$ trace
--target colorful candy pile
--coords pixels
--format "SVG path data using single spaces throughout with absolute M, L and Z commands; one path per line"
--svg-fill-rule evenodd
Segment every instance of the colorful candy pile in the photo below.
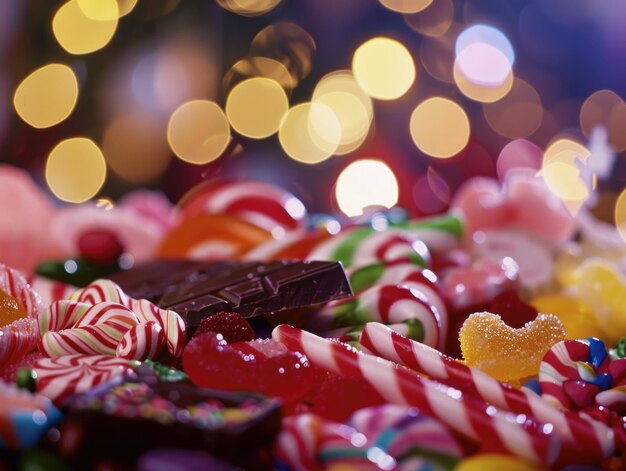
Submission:
M 503 185 L 487 179 L 471 179 L 457 193 L 449 213 L 427 219 L 410 219 L 400 212 L 374 209 L 358 219 L 310 215 L 297 197 L 264 182 L 210 181 L 194 189 L 174 209 L 152 194 L 139 194 L 112 209 L 93 207 L 58 210 L 46 205 L 46 224 L 72 226 L 64 246 L 42 246 L 38 259 L 15 263 L 14 251 L 5 261 L 19 266 L 24 275 L 9 265 L 0 266 L 0 441 L 5 466 L 44 469 L 94 468 L 147 469 L 156 463 L 187 469 L 366 470 L 626 469 L 626 279 L 622 273 L 626 243 L 587 213 L 574 218 L 536 175 L 510 171 Z M 24 225 L 22 241 L 0 234 L 5 250 L 36 244 L 37 233 Z M 17 174 L 14 185 L 27 195 L 23 205 L 46 204 L 33 185 Z

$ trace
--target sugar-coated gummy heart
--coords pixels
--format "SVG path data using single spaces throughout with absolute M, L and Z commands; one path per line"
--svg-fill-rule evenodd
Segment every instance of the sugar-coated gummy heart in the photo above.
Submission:
M 258 340 L 228 344 L 220 333 L 208 332 L 192 339 L 185 348 L 183 355 L 183 368 L 195 385 L 214 389 L 236 391 L 255 391 L 274 396 L 279 396 L 287 401 L 300 398 L 312 388 L 318 379 L 318 373 L 310 365 L 307 359 L 302 353 L 288 350 L 285 346 L 272 340 Z
M 538 373 L 540 364 L 546 352 L 556 343 L 565 339 L 566 332 L 564 326 L 556 316 L 541 314 L 533 321 L 526 324 L 523 328 L 515 329 L 505 324 L 499 315 L 485 312 L 471 314 L 463 324 L 459 334 L 459 338 L 464 359 L 469 366 L 475 367 L 491 375 L 501 381 L 517 381 L 521 379 Z

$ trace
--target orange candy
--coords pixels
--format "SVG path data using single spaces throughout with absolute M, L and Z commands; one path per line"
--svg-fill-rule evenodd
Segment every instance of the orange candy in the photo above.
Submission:
M 162 258 L 188 258 L 198 260 L 219 260 L 236 258 L 261 243 L 272 239 L 272 235 L 268 231 L 236 217 L 228 215 L 219 215 L 199 214 L 185 219 L 177 226 L 170 230 L 162 242 L 159 253 Z
M 12 296 L 0 288 L 0 327 L 6 326 L 19 319 L 27 317 L 28 314 L 18 301 Z
M 565 328 L 559 319 L 553 315 L 539 314 L 536 319 L 519 329 L 511 328 L 503 322 L 499 315 L 486 312 L 471 314 L 464 323 L 459 333 L 459 338 L 464 359 L 469 366 L 475 367 L 489 374 L 500 381 L 515 382 L 538 373 L 540 364 L 546 352 L 556 343 L 566 338 Z

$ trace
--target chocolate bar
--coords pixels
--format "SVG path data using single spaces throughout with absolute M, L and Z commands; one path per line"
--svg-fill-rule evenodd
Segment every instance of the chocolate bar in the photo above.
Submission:
M 132 467 L 145 451 L 164 448 L 190 450 L 201 450 L 244 469 L 271 469 L 271 448 L 280 429 L 280 401 L 251 393 L 230 393 L 199 388 L 185 384 L 165 382 L 147 382 L 128 378 L 118 383 L 73 397 L 67 405 L 67 416 L 59 428 L 56 450 L 61 456 L 78 469 L 93 468 L 102 460 Z
M 341 264 L 337 262 L 313 261 L 231 262 L 156 261 L 110 276 L 126 293 L 135 298 L 146 298 L 163 308 L 171 309 L 180 314 L 189 328 L 196 328 L 201 320 L 220 311 L 234 311 L 247 318 L 307 307 L 332 300 L 346 297 L 352 294 L 348 280 Z

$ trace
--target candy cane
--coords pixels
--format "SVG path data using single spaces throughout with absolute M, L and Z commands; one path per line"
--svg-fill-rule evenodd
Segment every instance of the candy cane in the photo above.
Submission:
M 469 367 L 424 344 L 409 339 L 378 323 L 367 323 L 364 328 L 359 340 L 362 345 L 373 353 L 424 374 L 451 386 L 456 387 L 484 401 L 504 410 L 533 417 L 542 422 L 553 424 L 557 433 L 562 437 L 564 448 L 563 453 L 582 453 L 587 458 L 597 461 L 612 454 L 614 446 L 613 432 L 603 424 L 584 416 L 560 412 L 534 393 L 528 390 L 514 388 L 507 384 L 499 382 L 487 374 L 475 368 Z
M 70 355 L 57 358 L 46 358 L 38 360 L 32 368 L 37 377 L 36 384 L 37 391 L 50 399 L 56 404 L 61 404 L 69 397 L 77 393 L 87 392 L 96 386 L 133 372 L 130 361 L 124 359 L 101 355 L 94 356 L 76 355 Z
M 558 435 L 554 434 L 551 425 L 543 425 L 523 415 L 506 414 L 469 395 L 465 395 L 459 390 L 422 377 L 391 362 L 372 355 L 361 353 L 346 345 L 328 340 L 286 325 L 281 325 L 274 329 L 271 337 L 291 349 L 303 352 L 312 364 L 344 377 L 357 377 L 365 380 L 389 402 L 404 405 L 413 405 L 474 442 L 488 444 L 491 449 L 515 455 L 536 463 L 550 464 L 556 459 L 560 446 Z
M 447 312 L 440 313 L 430 299 L 434 298 L 437 303 L 442 301 L 431 289 L 429 293 L 433 298 L 429 298 L 422 290 L 405 285 L 385 285 L 371 287 L 351 299 L 329 303 L 318 312 L 312 320 L 312 330 L 327 332 L 331 329 L 358 326 L 370 321 L 378 321 L 389 325 L 405 324 L 409 327 L 408 332 L 409 336 L 434 347 L 444 348 L 447 325 Z

